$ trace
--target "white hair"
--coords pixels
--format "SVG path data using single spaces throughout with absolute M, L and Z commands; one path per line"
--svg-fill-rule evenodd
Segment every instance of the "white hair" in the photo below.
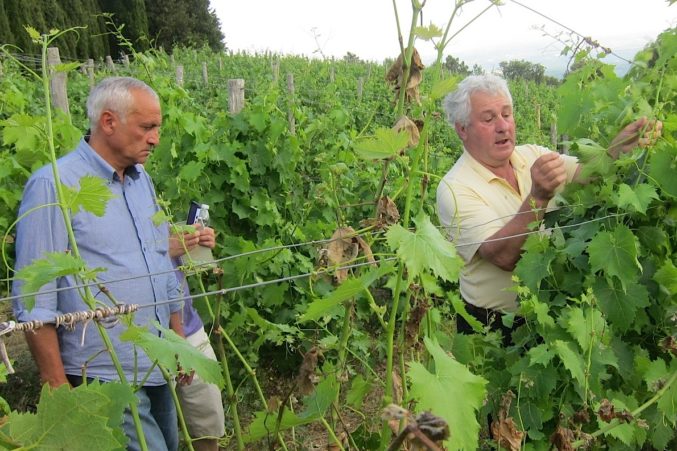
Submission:
M 469 125 L 471 112 L 471 95 L 476 92 L 482 92 L 491 94 L 504 96 L 512 106 L 513 101 L 506 80 L 494 74 L 484 74 L 482 75 L 473 75 L 469 76 L 460 82 L 456 90 L 445 97 L 443 104 L 447 119 L 452 126 L 458 123 L 463 126 Z
M 87 101 L 87 113 L 92 133 L 98 128 L 98 122 L 104 110 L 109 110 L 115 112 L 120 116 L 120 120 L 124 122 L 133 105 L 134 100 L 132 94 L 132 90 L 141 90 L 146 92 L 159 102 L 159 98 L 156 92 L 152 88 L 142 81 L 131 77 L 110 77 L 101 81 L 91 92 Z

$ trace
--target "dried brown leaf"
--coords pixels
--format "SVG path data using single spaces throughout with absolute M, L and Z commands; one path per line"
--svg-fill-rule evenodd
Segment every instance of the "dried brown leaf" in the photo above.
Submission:
M 379 199 L 377 209 L 377 213 L 378 223 L 381 224 L 381 229 L 386 225 L 392 225 L 398 223 L 400 218 L 400 215 L 396 205 L 388 196 L 384 196 Z
M 601 419 L 606 422 L 609 422 L 616 417 L 615 409 L 612 403 L 607 399 L 603 399 L 600 404 L 600 406 L 598 410 L 598 414 Z
M 506 448 L 511 451 L 519 451 L 521 448 L 521 443 L 525 433 L 517 429 L 513 419 L 510 417 L 494 420 L 491 425 L 492 438 L 497 442 L 500 447 Z
M 580 424 L 586 424 L 590 422 L 590 415 L 587 407 L 577 411 L 574 415 L 574 422 Z
M 409 134 L 409 139 L 407 147 L 410 148 L 417 146 L 420 140 L 420 132 L 417 124 L 406 116 L 401 116 L 392 128 L 396 132 L 405 131 Z M 401 149 L 402 152 L 405 149 Z
M 393 395 L 393 399 L 396 404 L 402 404 L 403 393 L 402 380 L 399 374 L 396 370 L 392 371 Z
M 407 343 L 413 345 L 418 335 L 420 327 L 420 324 L 426 313 L 430 309 L 430 304 L 426 298 L 421 298 L 410 311 L 405 328 Z
M 277 412 L 280 407 L 281 403 L 281 399 L 277 396 L 273 396 L 267 400 L 267 411 L 270 412 Z
M 353 260 L 357 257 L 359 248 L 358 244 L 353 239 L 355 232 L 351 227 L 343 227 L 336 230 L 332 236 L 330 241 L 327 246 L 327 256 L 328 264 L 334 266 L 341 266 Z M 348 269 L 338 269 L 335 273 L 335 281 L 339 284 L 346 280 L 348 276 Z
M 556 447 L 558 451 L 573 451 L 572 443 L 575 439 L 573 431 L 567 428 L 561 427 L 563 426 L 558 426 L 554 433 L 550 436 L 550 442 Z
M 310 350 L 305 353 L 303 360 L 299 368 L 299 372 L 297 376 L 296 383 L 301 394 L 306 395 L 312 393 L 318 378 L 315 373 L 318 365 L 318 361 L 321 356 L 321 352 L 317 347 L 313 346 Z
M 664 349 L 672 354 L 672 355 L 677 356 L 677 339 L 673 336 L 669 336 L 662 339 L 660 343 L 663 348 Z
M 447 423 L 444 419 L 429 412 L 424 412 L 416 417 L 416 423 L 421 431 L 430 439 L 434 442 L 441 442 L 445 440 L 449 437 L 449 428 Z
M 370 262 L 373 266 L 377 266 L 376 262 L 374 258 L 373 253 L 369 245 L 363 238 L 359 236 L 355 236 L 354 239 L 359 246 L 368 262 Z

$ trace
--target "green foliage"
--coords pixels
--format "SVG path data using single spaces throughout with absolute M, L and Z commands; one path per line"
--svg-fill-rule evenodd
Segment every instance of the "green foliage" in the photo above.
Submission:
M 398 225 L 393 226 L 387 233 L 388 243 L 402 261 L 406 265 L 410 280 L 422 275 L 426 271 L 430 271 L 438 277 L 448 281 L 455 281 L 463 264 L 454 247 L 430 221 L 429 217 L 422 215 L 414 219 L 418 229 L 414 232 L 410 232 Z
M 88 450 L 94 448 L 104 450 L 118 450 L 126 444 L 127 439 L 121 432 L 122 416 L 125 405 L 137 401 L 130 386 L 111 383 L 103 384 L 93 383 L 72 389 L 67 384 L 55 389 L 50 389 L 46 384 L 43 388 L 37 414 L 12 412 L 7 421 L 0 429 L 2 433 L 11 438 L 12 445 L 26 448 Z
M 65 202 L 69 209 L 75 213 L 81 209 L 100 217 L 104 215 L 107 202 L 115 197 L 109 189 L 105 180 L 99 177 L 91 176 L 84 176 L 79 181 L 79 190 L 73 187 L 63 186 L 64 191 Z
M 472 373 L 463 365 L 450 356 L 436 343 L 427 337 L 424 345 L 435 361 L 435 371 L 431 372 L 419 362 L 410 362 L 407 375 L 411 382 L 410 394 L 417 402 L 417 408 L 421 411 L 429 410 L 445 419 L 450 428 L 450 437 L 446 444 L 451 449 L 476 449 L 478 445 L 478 434 L 480 427 L 475 414 L 481 407 L 485 397 L 487 380 Z
M 162 337 L 152 332 L 148 328 L 131 325 L 119 337 L 124 341 L 131 342 L 143 349 L 150 359 L 155 361 L 173 375 L 177 375 L 179 370 L 188 373 L 195 371 L 204 381 L 223 387 L 224 381 L 218 363 L 207 357 L 183 338 L 178 336 L 174 331 L 164 328 L 157 323 L 153 326 L 162 332 Z
M 63 253 L 55 252 L 53 253 L 47 253 L 44 258 L 35 260 L 29 265 L 25 266 L 17 272 L 15 277 L 23 282 L 22 289 L 22 293 L 33 293 L 38 291 L 41 287 L 57 278 L 71 275 L 78 275 L 85 280 L 91 280 L 99 272 L 105 271 L 105 268 L 101 268 L 89 269 L 83 260 L 68 253 Z M 29 311 L 33 308 L 35 301 L 35 295 L 24 297 L 24 304 Z

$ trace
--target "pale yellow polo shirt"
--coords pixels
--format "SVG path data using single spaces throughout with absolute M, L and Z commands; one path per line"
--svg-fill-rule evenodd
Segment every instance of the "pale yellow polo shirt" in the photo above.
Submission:
M 516 192 L 504 179 L 498 177 L 482 165 L 465 151 L 439 184 L 437 191 L 437 205 L 440 222 L 447 229 L 449 238 L 456 246 L 458 253 L 466 261 L 460 277 L 460 291 L 463 298 L 475 306 L 509 312 L 517 309 L 516 293 L 508 289 L 513 286 L 511 278 L 512 273 L 501 269 L 480 257 L 477 252 L 482 242 L 504 227 L 516 213 L 530 192 L 532 184 L 530 172 L 530 168 L 538 157 L 551 151 L 546 148 L 534 145 L 516 146 L 510 160 L 515 172 L 520 192 Z M 575 157 L 563 155 L 567 175 L 567 183 L 573 179 L 578 164 Z

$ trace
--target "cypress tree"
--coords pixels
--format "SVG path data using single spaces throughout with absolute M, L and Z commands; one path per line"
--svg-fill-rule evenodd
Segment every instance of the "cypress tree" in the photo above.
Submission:
M 148 22 L 144 0 L 99 0 L 99 4 L 102 12 L 113 13 L 112 21 L 119 27 L 123 25 L 122 33 L 133 45 L 137 51 L 148 49 L 147 39 L 148 35 Z M 110 34 L 109 39 L 109 44 L 112 57 L 117 58 L 121 52 L 129 53 L 129 51 L 120 46 L 116 37 Z

